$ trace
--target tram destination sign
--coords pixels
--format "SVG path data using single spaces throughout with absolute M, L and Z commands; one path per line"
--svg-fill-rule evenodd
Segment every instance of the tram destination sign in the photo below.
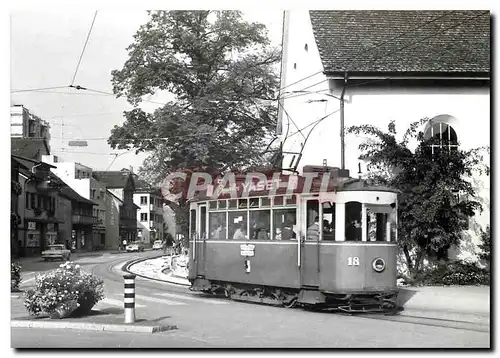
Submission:
M 241 256 L 249 257 L 253 257 L 255 252 L 255 245 L 251 244 L 241 244 L 240 247 L 240 252 Z

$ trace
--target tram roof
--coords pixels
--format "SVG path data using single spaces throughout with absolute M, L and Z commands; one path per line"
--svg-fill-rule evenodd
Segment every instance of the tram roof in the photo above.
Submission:
M 375 191 L 399 193 L 398 189 L 392 188 L 385 186 L 373 184 L 371 181 L 362 179 L 337 177 L 329 177 L 328 185 L 322 184 L 322 173 L 318 173 L 318 177 L 309 180 L 311 184 L 309 191 L 306 186 L 306 177 L 301 175 L 288 175 L 284 174 L 279 176 L 281 186 L 272 191 L 273 178 L 267 177 L 268 179 L 265 185 L 257 179 L 253 180 L 250 188 L 245 191 L 246 178 L 239 176 L 235 176 L 236 192 L 236 198 L 240 198 L 264 196 L 268 196 L 289 195 L 286 187 L 282 187 L 288 182 L 292 181 L 296 182 L 295 189 L 290 193 L 295 194 L 308 194 L 306 193 L 316 194 L 322 192 L 330 193 L 344 191 Z M 191 201 L 211 200 L 222 199 L 234 199 L 234 189 L 232 192 L 229 186 L 225 185 L 223 191 L 214 196 L 218 185 L 210 185 L 209 189 L 198 192 Z

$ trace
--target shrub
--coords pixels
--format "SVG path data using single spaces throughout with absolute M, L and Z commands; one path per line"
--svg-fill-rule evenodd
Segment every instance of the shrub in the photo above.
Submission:
M 81 271 L 79 266 L 71 262 L 66 262 L 65 264 L 61 264 L 59 268 L 36 278 L 36 288 L 27 292 L 24 304 L 30 314 L 34 315 L 45 314 L 53 315 L 57 308 L 65 308 L 73 306 L 76 300 L 77 309 L 74 314 L 88 314 L 94 305 L 104 297 L 103 292 L 103 280 L 88 273 Z
M 404 283 L 412 285 L 490 285 L 490 276 L 488 271 L 480 267 L 475 263 L 463 261 L 456 261 L 445 264 L 439 264 L 419 273 L 412 278 L 405 278 Z
M 11 291 L 18 291 L 21 280 L 21 276 L 20 274 L 22 266 L 18 263 L 20 262 L 11 262 Z
M 491 259 L 491 237 L 490 228 L 491 227 L 487 226 L 485 231 L 481 230 L 481 243 L 479 246 L 480 250 L 481 248 L 481 252 L 479 255 L 480 259 L 486 264 L 488 271 Z

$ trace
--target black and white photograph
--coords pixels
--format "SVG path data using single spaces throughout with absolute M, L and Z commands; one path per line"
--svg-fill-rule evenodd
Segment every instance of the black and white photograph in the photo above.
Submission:
M 17 355 L 28 349 L 117 349 L 156 349 L 208 353 L 210 349 L 294 350 L 429 349 L 492 350 L 490 189 L 491 181 L 490 145 L 492 116 L 491 75 L 493 10 L 485 9 L 421 9 L 323 8 L 262 7 L 212 6 L 207 2 L 200 8 L 154 9 L 51 7 L 18 8 L 10 10 L 7 60 L 10 76 L 5 136 L 10 135 L 10 220 L 10 349 Z

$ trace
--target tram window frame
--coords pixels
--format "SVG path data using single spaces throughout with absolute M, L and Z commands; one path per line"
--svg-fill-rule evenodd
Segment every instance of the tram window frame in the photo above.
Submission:
M 296 195 L 293 195 L 285 197 L 285 205 L 296 205 L 297 203 L 297 199 Z
M 362 233 L 362 211 L 363 203 L 356 201 L 350 201 L 345 203 L 345 217 L 344 221 L 345 233 L 345 241 L 356 242 L 361 242 L 363 234 Z
M 227 200 L 218 200 L 218 209 L 221 210 L 226 210 L 227 208 Z
M 238 199 L 238 209 L 248 209 L 248 199 Z
M 190 240 L 193 240 L 193 236 L 196 239 L 198 237 L 197 232 L 197 210 L 193 209 L 191 209 L 190 212 L 191 217 L 189 218 L 191 219 L 190 226 Z
M 322 203 L 322 207 L 321 218 L 322 221 L 321 226 L 322 233 L 321 240 L 330 241 L 336 241 L 335 219 L 336 221 L 336 203 L 334 202 L 327 201 Z M 331 214 L 331 219 L 329 223 L 330 228 L 327 232 L 325 229 L 324 220 L 329 221 L 324 217 Z
M 284 196 L 275 196 L 273 199 L 273 206 L 285 206 L 285 201 Z
M 306 218 L 305 218 L 306 226 L 306 230 L 305 241 L 321 241 L 322 237 L 322 218 L 320 210 L 320 203 L 318 199 L 310 199 L 306 201 L 306 208 L 305 212 Z M 315 233 L 316 229 L 312 227 L 314 225 L 316 216 L 318 219 L 318 231 L 317 238 Z
M 199 206 L 200 224 L 200 240 L 205 240 L 207 237 L 207 225 L 208 213 L 208 209 L 206 204 Z
M 270 209 L 261 209 L 257 210 L 249 210 L 248 223 L 249 221 L 249 236 L 248 236 L 250 240 L 270 240 L 271 236 L 271 217 L 272 213 Z M 267 225 L 261 225 L 264 227 L 257 228 L 253 228 L 252 226 L 255 220 L 254 216 L 256 215 L 259 217 L 264 213 L 268 214 L 266 219 L 263 220 L 267 221 Z M 267 236 L 260 235 L 260 233 L 255 234 L 257 230 L 262 230 L 266 231 Z M 267 230 L 265 227 L 263 226 L 267 226 Z
M 284 208 L 272 209 L 272 225 L 271 229 L 272 235 L 271 239 L 274 240 L 285 240 L 283 241 L 293 240 L 298 237 L 297 216 L 297 208 Z M 285 235 L 284 236 L 286 225 L 290 216 L 293 216 L 293 222 L 291 226 L 291 232 L 289 236 Z M 277 215 L 282 215 L 285 217 L 281 220 L 277 220 Z M 281 229 L 279 233 L 277 233 L 277 229 Z M 280 222 L 279 227 L 277 226 L 278 221 Z
M 225 211 L 211 211 L 213 212 L 209 212 L 208 221 L 209 221 L 208 226 L 209 229 L 208 234 L 208 239 L 213 240 L 227 240 L 227 216 Z M 213 226 L 214 221 L 213 217 L 217 217 L 217 221 L 220 226 L 220 222 L 223 221 L 222 228 L 220 231 L 220 236 L 216 238 L 213 234 L 215 231 L 217 227 Z
M 271 207 L 271 198 L 269 197 L 261 197 L 260 200 L 260 207 Z
M 370 204 L 366 204 L 366 226 L 367 230 L 366 237 L 368 242 L 392 242 L 396 241 L 397 224 L 396 213 L 393 208 L 389 205 Z M 370 238 L 370 226 L 374 224 L 375 226 L 375 233 L 374 237 L 376 239 L 372 241 L 373 235 Z M 375 221 L 369 220 L 370 214 L 374 215 Z
M 235 230 L 235 224 L 234 219 L 241 216 L 243 217 L 242 224 L 241 223 L 243 230 L 244 228 L 245 235 L 245 239 L 243 240 L 248 240 L 248 210 L 238 210 L 240 211 L 233 210 L 229 210 L 228 213 L 228 219 L 227 223 L 228 229 L 228 240 L 234 240 L 234 235 L 237 230 L 237 227 Z M 231 216 L 234 215 L 234 217 Z
M 249 208 L 253 209 L 254 208 L 259 208 L 260 204 L 260 202 L 259 198 L 249 198 Z

